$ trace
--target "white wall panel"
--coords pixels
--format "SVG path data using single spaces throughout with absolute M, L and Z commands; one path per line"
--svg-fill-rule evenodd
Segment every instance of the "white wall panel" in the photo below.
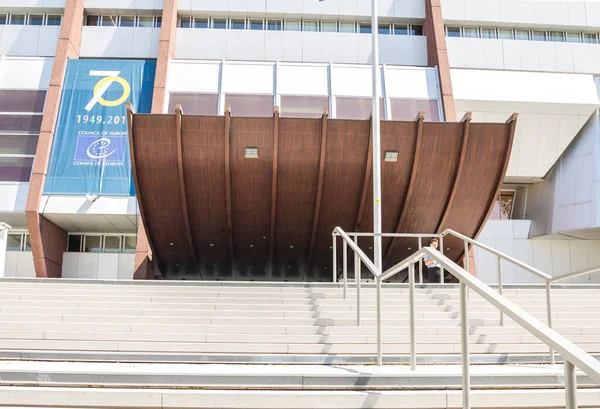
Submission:
M 4 277 L 9 278 L 16 277 L 17 272 L 18 252 L 14 252 L 10 251 L 12 252 L 6 252 L 5 266 L 4 273 Z
M 338 96 L 363 96 L 368 97 L 372 96 L 372 86 L 371 67 L 365 65 L 359 66 L 350 66 L 334 65 L 332 68 L 332 94 Z M 380 96 L 382 95 L 381 86 L 378 91 Z
M 270 63 L 266 64 L 242 64 L 226 62 L 223 67 L 223 83 L 222 85 L 224 93 L 246 94 L 274 94 L 274 64 Z
M 29 183 L 5 182 L 0 182 L 0 212 L 24 212 L 29 188 Z
M 292 65 L 280 64 L 278 67 L 278 93 L 284 95 L 320 95 L 327 96 L 329 88 L 328 73 L 328 66 L 324 65 Z
M 170 62 L 168 74 L 167 86 L 168 92 L 185 92 L 208 93 L 218 93 L 219 89 L 219 83 L 221 64 L 217 62 L 179 61 L 175 60 Z
M 0 3 L 0 8 L 5 7 L 11 10 L 27 11 L 31 11 L 31 8 L 38 8 L 46 12 L 56 12 L 61 9 L 64 9 L 67 0 L 2 0 Z
M 0 27 L 0 55 L 15 56 L 21 56 L 54 57 L 60 29 L 58 26 L 20 26 L 4 25 Z
M 0 61 L 0 89 L 17 89 L 44 90 L 48 89 L 54 58 L 48 58 L 4 57 Z
M 118 278 L 119 260 L 119 254 L 101 254 L 98 258 L 98 268 L 97 279 L 104 279 L 113 280 Z
M 164 4 L 163 0 L 85 0 L 84 4 L 86 9 L 98 10 L 102 14 L 104 10 L 116 11 L 121 13 L 130 10 L 134 10 L 138 13 L 146 12 L 150 10 L 159 11 L 163 9 Z
M 99 253 L 78 253 L 77 274 L 77 278 L 94 279 L 98 279 L 98 261 Z
M 439 91 L 437 79 L 437 74 L 434 68 L 412 68 L 396 67 L 386 66 L 385 76 L 386 96 L 393 98 L 435 99 L 439 98 Z
M 6 253 L 5 272 L 4 277 L 34 278 L 36 277 L 32 253 L 30 252 L 18 252 L 8 251 Z
M 533 240 L 517 239 L 519 240 L 515 240 L 514 249 L 514 254 L 515 258 L 531 266 L 534 266 Z M 533 276 L 530 272 L 519 267 L 515 268 L 515 283 L 523 283 L 530 284 L 536 282 L 537 278 Z
M 139 27 L 135 28 L 125 27 L 101 27 L 83 26 L 82 31 L 81 47 L 80 56 L 85 57 L 126 58 L 156 58 L 158 54 L 158 46 L 160 29 Z
M 119 254 L 118 263 L 118 270 L 117 277 L 118 279 L 131 280 L 133 279 L 135 259 L 135 254 Z
M 131 280 L 133 277 L 135 254 L 113 254 L 91 253 L 73 253 L 65 252 L 63 255 L 62 278 L 68 278 L 91 279 L 104 279 L 109 280 L 120 279 Z

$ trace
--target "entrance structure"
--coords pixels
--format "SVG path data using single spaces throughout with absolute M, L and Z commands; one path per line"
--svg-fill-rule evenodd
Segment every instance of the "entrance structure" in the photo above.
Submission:
M 276 107 L 272 118 L 237 118 L 227 106 L 224 116 L 184 115 L 179 105 L 174 114 L 135 114 L 128 108 L 131 154 L 140 211 L 147 231 L 154 259 L 164 276 L 182 273 L 196 275 L 201 279 L 276 280 L 318 281 L 331 279 L 331 232 L 336 225 L 351 231 L 370 231 L 372 224 L 372 192 L 370 120 L 329 119 L 326 110 L 319 119 L 280 118 Z M 469 112 L 461 122 L 425 122 L 422 113 L 413 121 L 381 121 L 383 232 L 436 233 L 449 228 L 475 238 L 486 221 L 505 174 L 516 125 L 516 113 L 504 123 L 472 123 Z M 414 252 L 417 243 L 408 239 L 383 239 L 384 268 Z M 445 245 L 447 255 L 456 260 L 463 258 L 464 248 L 448 239 Z M 372 242 L 365 238 L 360 244 L 365 252 L 372 255 Z

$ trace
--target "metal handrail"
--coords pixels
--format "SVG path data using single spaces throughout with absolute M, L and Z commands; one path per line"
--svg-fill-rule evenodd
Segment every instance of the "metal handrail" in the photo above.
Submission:
M 593 267 L 588 267 L 588 268 L 569 273 L 564 274 L 559 276 L 553 277 L 549 280 L 552 282 L 555 282 L 574 277 L 587 274 L 591 274 L 595 273 L 600 272 L 600 266 L 597 266 Z

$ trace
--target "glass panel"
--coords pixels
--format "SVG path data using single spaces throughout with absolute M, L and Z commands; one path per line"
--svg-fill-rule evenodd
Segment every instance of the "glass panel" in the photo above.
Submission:
M 285 30 L 288 31 L 301 31 L 301 25 L 300 21 L 285 21 Z
M 318 30 L 318 22 L 314 21 L 305 21 L 303 24 L 303 29 L 304 31 L 313 32 L 317 32 Z
M 339 32 L 351 33 L 355 33 L 355 23 L 353 22 L 340 22 L 339 25 Z
M 499 28 L 498 31 L 498 38 L 506 40 L 513 39 L 513 30 L 511 29 L 507 29 Z
M 422 25 L 411 25 L 410 28 L 410 34 L 413 35 L 418 36 L 422 36 L 423 34 L 423 30 Z
M 598 38 L 596 34 L 590 33 L 583 33 L 583 42 L 586 43 L 596 43 L 598 42 Z
M 135 236 L 124 236 L 123 239 L 123 252 L 126 253 L 135 253 L 136 249 L 137 241 L 137 237 Z
M 121 16 L 120 19 L 120 26 L 123 27 L 134 27 L 135 25 L 135 17 L 131 16 Z
M 7 23 L 8 17 L 6 14 L 0 14 L 0 25 L 5 25 Z
M 104 236 L 104 252 L 107 253 L 113 253 L 120 252 L 120 236 L 114 236 L 106 235 L 108 236 Z
M 409 34 L 408 25 L 400 24 L 395 24 L 394 27 L 394 34 L 397 35 L 407 35 Z
M 101 236 L 94 236 L 86 235 L 85 238 L 85 245 L 84 252 L 91 252 L 96 253 L 101 252 Z
M 371 116 L 372 108 L 372 102 L 371 98 L 349 97 L 336 97 L 336 118 L 341 119 L 361 119 L 359 120 L 367 119 Z M 380 100 L 380 110 L 383 118 L 384 106 L 383 97 Z
M 24 25 L 25 23 L 25 14 L 11 14 L 10 23 L 12 25 Z
M 567 33 L 566 36 L 567 42 L 574 43 L 581 43 L 581 34 L 579 33 Z
M 230 22 L 230 29 L 239 30 L 244 30 L 245 28 L 245 20 L 243 19 L 231 19 Z
M 49 15 L 47 16 L 46 25 L 51 26 L 59 26 L 61 25 L 62 17 L 63 16 L 57 15 Z
M 424 111 L 425 120 L 430 121 L 440 121 L 438 103 L 436 100 L 425 100 L 403 99 L 390 98 L 390 104 L 392 119 L 396 121 L 402 120 L 403 121 L 413 121 L 420 111 Z
M 37 146 L 38 135 L 0 135 L 0 154 L 21 155 L 35 155 Z
M 391 32 L 390 25 L 388 24 L 379 24 L 378 27 L 378 33 L 381 34 L 390 34 Z
M 280 103 L 281 105 L 281 116 L 284 117 L 307 118 L 318 118 L 322 116 L 323 110 L 329 106 L 329 98 L 324 96 L 283 96 L 282 94 Z
M 116 16 L 102 16 L 101 26 L 117 26 L 118 17 Z
M 321 25 L 321 31 L 324 32 L 337 32 L 337 23 L 335 22 L 322 22 Z
M 460 27 L 447 27 L 447 36 L 450 37 L 461 37 L 461 32 Z
M 156 28 L 160 28 L 162 23 L 162 18 L 161 16 L 157 16 L 155 19 L 155 26 Z
M 0 112 L 28 112 L 43 113 L 46 91 L 13 90 L 0 90 Z
M 213 17 L 213 21 L 212 28 L 217 29 L 226 29 L 227 27 L 227 19 L 214 19 Z
M 372 27 L 370 23 L 358 23 L 358 28 L 359 26 L 358 32 L 368 34 L 372 32 Z
M 22 234 L 10 233 L 7 235 L 7 245 L 6 250 L 9 251 L 21 251 L 21 248 Z
M 208 18 L 194 18 L 193 27 L 196 28 L 209 28 L 209 22 Z
M 495 39 L 496 37 L 496 30 L 493 28 L 480 28 L 481 38 Z
M 31 251 L 31 246 L 30 237 L 28 233 L 26 236 L 25 234 L 25 244 L 24 251 Z
M 533 33 L 533 37 L 534 41 L 547 41 L 547 35 L 545 31 L 535 31 L 534 29 Z
M 184 114 L 201 115 L 217 115 L 218 111 L 218 94 L 183 94 L 171 93 L 169 103 L 168 113 L 174 113 L 176 104 L 181 104 Z
M 528 30 L 516 29 L 515 32 L 515 39 L 520 40 L 530 40 L 530 31 Z
M 273 31 L 281 31 L 282 29 L 282 21 L 280 20 L 268 20 L 267 27 L 268 30 Z
M 86 18 L 86 25 L 89 26 L 97 26 L 99 25 L 100 17 L 96 15 L 88 15 Z
M 241 117 L 272 117 L 274 110 L 274 100 L 272 95 L 237 95 L 229 94 L 225 96 L 225 104 L 230 104 L 232 116 Z
M 476 38 L 479 36 L 478 29 L 476 28 L 466 27 L 463 29 L 464 37 L 469 38 Z
M 178 25 L 179 28 L 190 28 L 191 26 L 191 18 L 189 17 L 181 17 L 183 18 L 179 18 Z
M 251 30 L 256 30 L 258 31 L 263 30 L 264 26 L 264 24 L 263 20 L 249 20 L 249 24 L 248 28 Z
M 34 25 L 39 26 L 44 24 L 44 15 L 30 15 L 29 18 L 29 25 Z
M 81 252 L 82 239 L 82 235 L 69 235 L 68 240 L 68 252 Z
M 557 42 L 564 42 L 564 32 L 555 31 L 551 31 L 549 32 L 550 36 L 550 41 Z
M 41 127 L 42 115 L 0 115 L 0 131 L 13 131 L 35 133 L 39 133 Z
M 141 27 L 145 27 L 150 28 L 154 27 L 154 17 L 150 16 L 141 16 L 139 17 L 138 18 L 138 26 Z
M 11 157 L 0 157 L 0 182 L 29 182 L 33 165 L 33 158 Z

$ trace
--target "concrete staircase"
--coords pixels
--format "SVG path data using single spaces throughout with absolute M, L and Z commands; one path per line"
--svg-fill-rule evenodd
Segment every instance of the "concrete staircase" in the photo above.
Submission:
M 362 326 L 356 326 L 356 289 L 352 285 L 345 300 L 340 284 L 181 282 L 117 282 L 13 279 L 0 281 L 0 371 L 0 407 L 161 407 L 236 408 L 461 407 L 460 335 L 457 285 L 441 285 L 417 289 L 417 351 L 420 364 L 416 373 L 404 365 L 389 365 L 408 362 L 409 346 L 407 289 L 405 285 L 384 285 L 383 341 L 384 367 L 369 366 L 376 361 L 375 288 L 365 284 L 362 295 Z M 481 363 L 472 367 L 473 407 L 564 407 L 562 366 L 540 365 L 548 361 L 548 348 L 510 320 L 499 326 L 499 312 L 473 293 L 469 301 L 471 361 Z M 552 292 L 554 328 L 588 352 L 600 355 L 600 287 L 558 287 Z M 543 287 L 506 288 L 504 295 L 544 321 L 546 310 Z M 578 377 L 580 406 L 600 407 L 600 388 L 581 373 Z

